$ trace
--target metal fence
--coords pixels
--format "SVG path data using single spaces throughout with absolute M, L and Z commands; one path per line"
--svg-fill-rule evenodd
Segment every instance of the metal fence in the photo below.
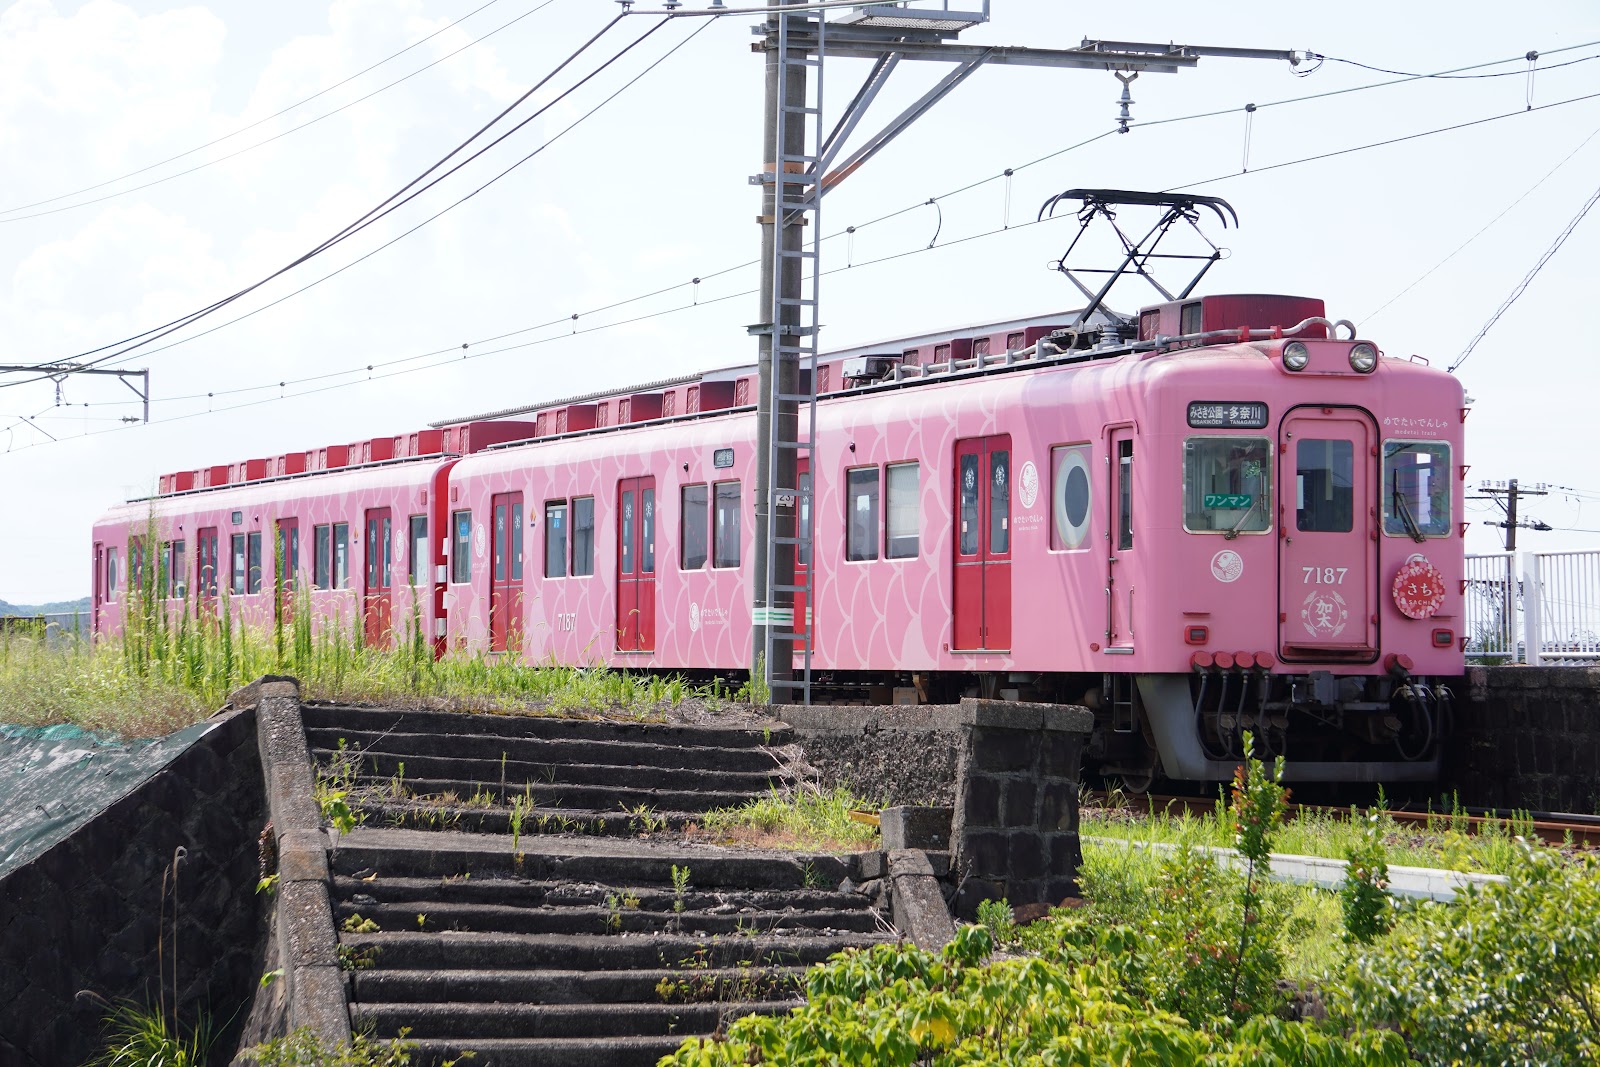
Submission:
M 1600 662 L 1600 549 L 1568 552 L 1491 553 L 1467 556 L 1464 594 L 1468 660 L 1482 662 L 1517 662 L 1544 664 Z

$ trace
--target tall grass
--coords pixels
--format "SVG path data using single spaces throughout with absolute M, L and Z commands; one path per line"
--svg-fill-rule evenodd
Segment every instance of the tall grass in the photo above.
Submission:
M 23 726 L 67 722 L 130 736 L 156 736 L 204 717 L 222 705 L 231 691 L 265 674 L 293 674 L 308 699 L 381 703 L 393 706 L 564 713 L 628 713 L 644 719 L 693 697 L 707 697 L 678 678 L 627 674 L 601 666 L 527 665 L 510 656 L 458 653 L 436 661 L 417 607 L 403 620 L 388 648 L 368 645 L 361 620 L 335 617 L 314 628 L 309 592 L 280 590 L 270 621 L 263 626 L 245 625 L 222 585 L 216 600 L 197 606 L 187 592 L 180 602 L 163 597 L 168 583 L 163 560 L 130 571 L 121 637 L 89 640 L 24 631 L 0 634 L 0 719 Z M 143 544 L 160 544 L 148 532 Z

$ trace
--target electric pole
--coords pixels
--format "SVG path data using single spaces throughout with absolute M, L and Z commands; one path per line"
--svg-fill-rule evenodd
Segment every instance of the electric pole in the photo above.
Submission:
M 1516 550 L 1517 530 L 1523 528 L 1538 531 L 1549 531 L 1553 528 L 1538 519 L 1518 521 L 1519 499 L 1523 496 L 1548 496 L 1548 484 L 1536 482 L 1532 488 L 1521 487 L 1517 478 L 1507 481 L 1481 481 L 1477 491 L 1487 495 L 1468 497 L 1469 500 L 1493 500 L 1507 516 L 1501 521 L 1486 520 L 1485 524 L 1505 529 L 1505 551 L 1512 552 Z
M 1120 132 L 1129 132 L 1129 84 L 1141 73 L 1175 73 L 1208 56 L 1299 62 L 1295 51 L 1088 40 L 1069 50 L 956 43 L 959 33 L 989 21 L 989 0 L 970 0 L 968 11 L 950 10 L 950 0 L 935 8 L 873 2 L 825 7 L 767 0 L 768 14 L 753 49 L 765 53 L 765 118 L 762 171 L 749 180 L 762 186 L 761 320 L 748 328 L 758 339 L 757 453 L 752 566 L 752 681 L 764 680 L 776 700 L 810 702 L 812 637 L 808 619 L 794 614 L 795 594 L 803 594 L 809 616 L 816 600 L 812 577 L 820 562 L 813 553 L 802 580 L 795 577 L 795 557 L 812 546 L 811 494 L 798 471 L 800 459 L 814 456 L 821 198 L 842 182 L 982 66 L 1000 64 L 1086 69 L 1112 73 L 1122 82 Z M 934 61 L 954 67 L 935 86 L 842 161 L 839 155 L 892 72 L 903 61 Z M 873 66 L 829 133 L 822 134 L 822 79 L 828 58 L 870 59 Z M 673 17 L 726 14 L 719 0 L 710 10 L 690 12 L 671 2 L 663 13 Z M 800 678 L 792 678 L 796 642 L 803 651 Z M 816 71 L 814 98 L 808 74 Z
M 61 404 L 61 385 L 69 375 L 95 375 L 116 376 L 142 403 L 142 419 L 129 417 L 122 421 L 149 423 L 150 388 L 148 370 L 120 370 L 96 367 L 73 363 L 53 363 L 30 365 L 0 365 L 0 374 L 32 373 L 56 383 L 57 404 Z M 142 387 L 134 385 L 130 379 L 140 379 Z M 30 425 L 34 425 L 31 419 L 25 419 Z

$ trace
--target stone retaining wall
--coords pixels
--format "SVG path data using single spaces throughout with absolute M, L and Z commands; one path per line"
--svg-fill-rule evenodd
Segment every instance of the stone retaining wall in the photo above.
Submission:
M 65 840 L 0 879 L 0 1063 L 8 1067 L 64 1067 L 79 1064 L 100 1048 L 102 1005 L 77 995 L 85 989 L 113 1002 L 123 998 L 154 1006 L 159 998 L 158 948 L 164 933 L 169 1012 L 174 1001 L 170 976 L 176 961 L 178 1017 L 188 1022 L 204 1009 L 225 1032 L 217 1047 L 228 1049 L 244 1018 L 235 1012 L 250 999 L 261 973 L 257 949 L 266 900 L 257 897 L 258 837 L 264 821 L 262 781 L 253 713 L 234 711 L 142 785 L 108 807 Z M 180 847 L 187 852 L 177 874 L 176 944 L 171 940 L 174 910 L 170 895 L 163 907 L 163 873 Z
M 1503 666 L 1469 668 L 1465 684 L 1454 687 L 1457 695 L 1455 727 L 1447 748 L 1443 792 L 1454 792 L 1464 806 L 1600 814 L 1600 668 Z
M 954 705 L 815 706 L 788 705 L 771 708 L 773 714 L 794 729 L 809 764 L 818 772 L 819 782 L 824 788 L 845 787 L 858 796 L 885 807 L 903 805 L 954 807 L 960 746 L 959 709 Z

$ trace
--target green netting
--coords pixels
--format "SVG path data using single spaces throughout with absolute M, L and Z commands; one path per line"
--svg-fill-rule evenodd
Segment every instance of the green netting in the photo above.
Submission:
M 217 724 L 204 721 L 157 739 L 125 740 L 71 726 L 23 727 L 0 724 L 0 876 L 49 849 L 105 808 L 137 788 Z

